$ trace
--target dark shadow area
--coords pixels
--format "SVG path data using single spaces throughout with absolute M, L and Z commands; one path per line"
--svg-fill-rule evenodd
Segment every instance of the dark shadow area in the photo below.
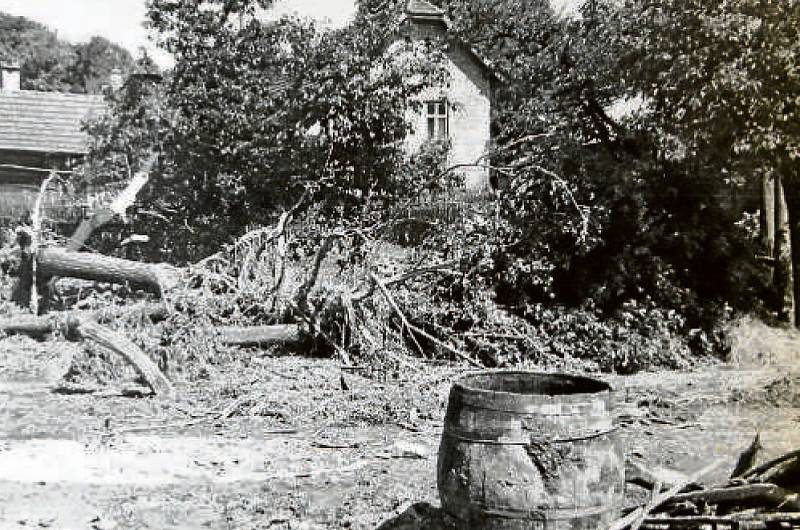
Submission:
M 375 529 L 377 530 L 458 530 L 459 527 L 456 520 L 447 514 L 440 508 L 424 502 L 420 502 L 412 505 L 401 514 L 389 520 L 385 521 Z

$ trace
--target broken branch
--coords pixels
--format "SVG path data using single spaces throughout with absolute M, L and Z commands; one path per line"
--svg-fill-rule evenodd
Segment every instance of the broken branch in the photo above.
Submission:
M 773 484 L 751 484 L 751 485 L 717 488 L 673 495 L 668 502 L 701 501 L 712 504 L 716 504 L 724 502 L 740 502 L 758 499 L 765 500 L 775 505 L 795 511 L 800 511 L 800 502 L 798 495 Z
M 724 460 L 719 460 L 705 467 L 683 480 L 679 482 L 665 492 L 655 495 L 650 503 L 645 507 L 640 507 L 627 515 L 619 519 L 610 525 L 607 530 L 623 530 L 633 524 L 643 516 L 647 516 L 650 512 L 665 502 L 672 499 L 676 494 L 689 484 L 695 482 L 721 465 Z

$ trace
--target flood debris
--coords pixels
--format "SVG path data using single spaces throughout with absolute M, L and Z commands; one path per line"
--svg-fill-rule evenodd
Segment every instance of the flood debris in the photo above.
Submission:
M 646 505 L 628 508 L 628 513 L 610 526 L 608 530 L 748 529 L 800 528 L 800 450 L 793 450 L 765 463 L 756 466 L 756 457 L 761 446 L 760 434 L 756 433 L 752 441 L 740 455 L 729 480 L 725 483 L 704 487 L 697 482 L 725 462 L 720 460 L 697 472 L 680 480 L 664 491 L 660 481 L 651 484 L 651 499 Z M 642 486 L 646 481 L 637 473 L 625 479 L 630 483 Z

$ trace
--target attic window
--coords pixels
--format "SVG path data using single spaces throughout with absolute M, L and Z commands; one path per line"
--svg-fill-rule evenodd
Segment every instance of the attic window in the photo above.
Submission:
M 447 105 L 445 100 L 437 100 L 435 101 L 427 101 L 426 106 L 428 139 L 433 140 L 442 140 L 447 139 L 449 131 L 448 114 Z

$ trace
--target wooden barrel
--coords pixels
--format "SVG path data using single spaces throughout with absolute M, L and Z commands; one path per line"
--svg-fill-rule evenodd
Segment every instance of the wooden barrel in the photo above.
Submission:
M 464 376 L 452 385 L 438 457 L 437 484 L 443 509 L 463 523 L 463 527 L 475 530 L 599 530 L 619 516 L 624 494 L 624 454 L 616 436 L 612 416 L 611 388 L 606 383 L 586 377 L 516 371 L 487 371 Z

